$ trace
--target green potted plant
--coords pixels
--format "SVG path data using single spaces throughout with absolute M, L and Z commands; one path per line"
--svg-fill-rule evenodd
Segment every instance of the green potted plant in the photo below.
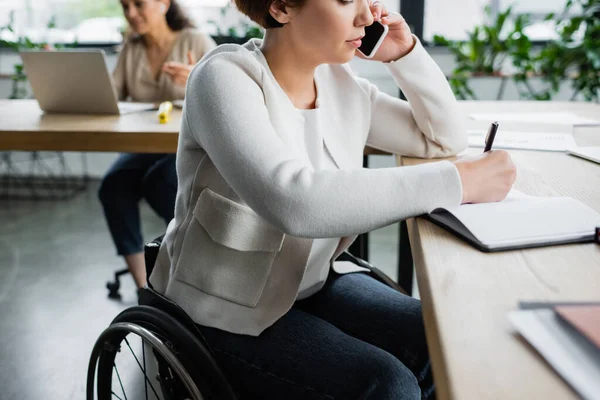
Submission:
M 550 14 L 545 18 L 549 20 L 556 19 L 556 28 L 559 38 L 546 46 L 538 55 L 536 67 L 543 80 L 549 84 L 550 88 L 545 92 L 548 97 L 560 90 L 560 84 L 565 80 L 570 81 L 573 92 L 572 100 L 581 95 L 585 100 L 590 101 L 600 102 L 600 0 L 568 0 L 564 10 L 565 18 L 555 18 L 555 14 Z
M 513 75 L 507 70 L 507 60 L 512 60 L 512 69 L 517 71 L 516 76 L 521 72 L 533 69 L 530 53 L 533 45 L 523 30 L 529 25 L 529 15 L 523 14 L 514 16 L 512 28 L 506 22 L 513 17 L 511 7 L 499 13 L 493 19 L 490 7 L 485 7 L 485 14 L 491 19 L 490 23 L 475 26 L 471 31 L 467 32 L 468 40 L 452 41 L 440 35 L 434 35 L 434 44 L 442 46 L 446 46 L 455 57 L 456 65 L 449 79 L 450 84 L 456 96 L 461 99 L 478 99 L 469 82 L 474 78 L 489 77 L 500 78 L 500 87 L 497 98 L 501 98 L 507 81 Z M 514 82 L 523 82 L 519 78 Z
M 254 23 L 237 11 L 230 1 L 226 6 L 219 9 L 220 17 L 220 21 L 210 20 L 207 22 L 216 28 L 216 34 L 213 38 L 217 44 L 230 43 L 242 44 L 252 38 L 262 38 L 264 34 L 263 28 Z M 236 21 L 232 24 L 225 28 L 226 21 Z

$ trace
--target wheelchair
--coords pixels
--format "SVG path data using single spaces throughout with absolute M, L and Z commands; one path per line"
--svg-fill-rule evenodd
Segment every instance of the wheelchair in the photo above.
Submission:
M 139 305 L 123 310 L 101 334 L 93 347 L 88 368 L 86 394 L 86 400 L 130 399 L 201 400 L 236 400 L 238 396 L 219 367 L 212 351 L 193 321 L 178 305 L 148 286 L 139 292 Z M 405 294 L 404 290 L 383 272 L 365 261 L 345 252 L 338 259 L 352 262 L 360 271 L 368 274 L 375 279 Z M 145 245 L 144 251 L 148 278 L 152 271 L 163 236 Z M 119 372 L 117 362 L 122 366 Z

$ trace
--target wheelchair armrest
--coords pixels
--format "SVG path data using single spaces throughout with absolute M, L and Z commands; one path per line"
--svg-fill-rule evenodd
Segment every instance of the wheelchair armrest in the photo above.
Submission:
M 368 270 L 368 274 L 372 276 L 373 278 L 402 293 L 408 296 L 410 296 L 400 285 L 393 280 L 386 274 L 382 271 L 365 260 L 364 260 L 353 255 L 347 251 L 345 251 L 339 256 L 338 260 L 343 261 L 348 261 L 352 262 L 357 265 Z
M 164 238 L 164 234 L 151 241 L 145 244 L 144 249 L 144 255 L 146 270 L 147 281 L 149 282 L 149 278 L 153 270 L 163 238 Z

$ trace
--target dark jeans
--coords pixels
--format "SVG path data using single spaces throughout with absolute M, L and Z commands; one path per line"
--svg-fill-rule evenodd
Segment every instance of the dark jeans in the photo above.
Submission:
M 340 399 L 346 400 L 363 399 L 385 400 L 390 399 L 431 399 L 435 397 L 422 317 L 420 301 L 402 294 L 361 273 L 339 275 L 332 271 L 326 284 L 322 290 L 309 298 L 296 302 L 291 310 L 257 337 L 233 334 L 213 328 L 199 327 L 215 354 L 217 361 L 241 400 L 252 399 L 283 399 L 287 400 Z
M 143 197 L 157 214 L 168 224 L 174 215 L 174 211 L 177 188 L 177 180 L 174 154 L 121 154 L 103 178 L 98 194 L 101 202 L 109 229 L 119 255 L 125 256 L 143 251 L 144 242 L 142 237 L 139 208 L 139 202 Z

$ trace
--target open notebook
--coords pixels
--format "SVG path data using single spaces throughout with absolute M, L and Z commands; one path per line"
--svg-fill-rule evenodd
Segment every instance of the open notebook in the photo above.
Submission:
M 550 245 L 593 241 L 596 226 L 600 226 L 600 214 L 584 204 L 570 197 L 538 197 L 530 196 L 513 189 L 502 202 L 462 205 L 452 209 L 439 208 L 423 216 L 425 218 L 455 234 L 480 250 L 486 252 L 546 246 Z

